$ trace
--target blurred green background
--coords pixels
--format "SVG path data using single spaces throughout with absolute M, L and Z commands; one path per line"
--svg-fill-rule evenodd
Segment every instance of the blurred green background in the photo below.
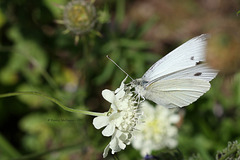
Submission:
M 213 43 L 211 47 L 216 51 L 214 60 L 210 62 L 221 68 L 230 68 L 211 82 L 212 88 L 195 103 L 183 109 L 184 115 L 179 126 L 179 142 L 178 149 L 186 159 L 194 154 L 199 154 L 205 160 L 215 159 L 216 152 L 227 146 L 228 141 L 240 140 L 240 91 L 239 54 L 239 37 L 235 38 L 239 33 L 239 26 L 240 16 L 236 15 L 240 7 L 240 1 L 232 0 L 228 1 L 218 0 L 209 1 L 199 0 L 174 1 L 162 0 L 136 0 L 132 1 L 118 0 L 96 0 L 93 4 L 96 8 L 95 26 L 88 32 L 80 35 L 78 43 L 74 44 L 76 32 L 64 33 L 66 26 L 56 23 L 56 20 L 63 20 L 63 10 L 59 5 L 65 6 L 69 1 L 65 0 L 43 0 L 39 1 L 17 0 L 0 0 L 0 94 L 19 91 L 38 91 L 56 98 L 71 108 L 102 112 L 109 110 L 109 103 L 102 98 L 101 91 L 106 88 L 114 90 L 119 86 L 125 75 L 105 57 L 108 55 L 129 74 L 134 78 L 139 78 L 155 62 L 163 56 L 184 42 L 203 33 L 213 33 L 221 38 L 227 35 L 228 39 L 222 43 Z M 0 159 L 10 159 L 32 154 L 41 154 L 50 149 L 50 153 L 38 157 L 38 159 L 65 160 L 92 159 L 102 159 L 102 151 L 111 139 L 101 136 L 101 130 L 96 130 L 92 124 L 93 117 L 80 115 L 72 113 L 68 113 L 49 101 L 35 96 L 19 96 L 8 98 L 0 99 Z M 121 159 L 141 159 L 140 154 L 129 145 L 125 150 L 116 155 Z M 232 60 L 237 63 L 234 69 L 224 64 L 232 64 Z M 222 53 L 223 47 L 227 52 Z M 110 155 L 108 159 L 114 159 Z

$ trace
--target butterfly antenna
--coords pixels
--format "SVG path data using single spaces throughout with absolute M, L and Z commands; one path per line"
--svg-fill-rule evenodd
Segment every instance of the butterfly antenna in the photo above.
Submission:
M 116 61 L 115 63 L 108 55 L 105 56 L 113 63 L 123 72 L 129 77 L 131 78 L 129 79 L 135 80 L 130 76 L 129 75 L 126 71 L 124 71 L 117 63 L 116 65 Z

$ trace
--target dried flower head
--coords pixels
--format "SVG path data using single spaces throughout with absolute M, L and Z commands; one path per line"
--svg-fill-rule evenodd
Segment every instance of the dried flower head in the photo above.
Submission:
M 68 30 L 78 35 L 90 31 L 93 27 L 95 23 L 96 15 L 96 11 L 94 5 L 90 2 L 83 0 L 74 0 L 70 2 L 64 7 L 64 18 L 63 16 L 64 23 Z
M 96 21 L 96 10 L 92 2 L 85 0 L 71 0 L 66 6 L 58 5 L 56 3 L 56 6 L 63 10 L 63 20 L 56 20 L 56 23 L 61 24 L 66 26 L 66 31 L 65 29 L 64 33 L 67 33 L 72 32 L 74 35 L 75 33 L 75 44 L 77 44 L 79 40 L 79 36 L 83 34 L 92 30 Z M 97 32 L 97 34 L 101 34 L 99 33 Z

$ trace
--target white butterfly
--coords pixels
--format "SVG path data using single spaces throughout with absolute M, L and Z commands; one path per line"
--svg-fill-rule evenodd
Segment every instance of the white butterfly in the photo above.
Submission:
M 209 67 L 206 63 L 205 53 L 206 49 L 206 41 L 209 35 L 203 34 L 188 41 L 177 48 L 158 61 L 148 69 L 148 70 L 141 78 L 131 81 L 129 89 L 134 88 L 136 93 L 139 97 L 143 97 L 163 106 L 171 108 L 176 107 L 183 107 L 188 105 L 192 103 L 209 90 L 211 86 L 209 82 L 217 75 L 218 71 Z

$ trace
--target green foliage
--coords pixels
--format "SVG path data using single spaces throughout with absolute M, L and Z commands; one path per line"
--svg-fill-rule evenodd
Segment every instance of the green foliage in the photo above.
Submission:
M 29 82 L 34 84 L 39 83 L 41 74 L 46 71 L 47 59 L 46 54 L 44 51 L 36 42 L 24 39 L 23 37 L 17 28 L 10 28 L 8 32 L 8 36 L 15 44 L 14 48 L 11 51 L 12 56 L 10 58 L 8 63 L 3 69 L 0 74 L 1 74 L 1 78 L 3 83 L 11 84 L 15 82 L 16 82 L 16 78 L 12 78 L 17 76 L 17 72 L 21 72 Z
M 109 103 L 103 99 L 101 93 L 104 88 L 115 90 L 126 75 L 105 57 L 108 55 L 133 78 L 139 78 L 155 62 L 185 40 L 190 38 L 196 33 L 200 33 L 217 21 L 215 17 L 206 18 L 203 14 L 207 10 L 203 4 L 189 0 L 184 3 L 176 1 L 161 1 L 154 3 L 149 1 L 147 5 L 139 1 L 111 0 L 94 2 L 97 15 L 94 30 L 79 37 L 79 41 L 75 46 L 73 34 L 63 34 L 64 27 L 53 22 L 63 18 L 62 6 L 66 5 L 69 1 L 63 0 L 45 0 L 41 1 L 13 0 L 1 0 L 0 19 L 0 93 L 27 91 L 37 91 L 59 100 L 65 105 L 77 109 L 102 112 L 106 112 L 109 108 Z M 29 154 L 36 159 L 101 159 L 103 150 L 111 139 L 102 136 L 100 131 L 95 129 L 92 124 L 92 117 L 69 113 L 63 110 L 48 100 L 34 96 L 21 96 L 9 98 L 0 99 L 0 159 L 11 159 Z M 154 152 L 151 159 L 185 159 L 189 157 L 190 160 L 212 160 L 218 151 L 225 147 L 226 142 L 240 139 L 240 117 L 240 73 L 236 73 L 229 79 L 220 75 L 211 82 L 211 90 L 193 104 L 179 111 L 185 112 L 179 125 L 178 149 L 170 150 L 166 149 Z M 229 143 L 228 147 L 217 154 L 216 158 L 220 160 L 227 155 L 235 159 L 239 154 L 239 143 Z M 125 150 L 114 155 L 120 159 L 141 159 L 140 153 L 128 145 Z M 216 15 L 229 16 L 228 12 L 230 7 L 226 5 L 224 14 L 213 14 Z M 198 23 L 208 24 L 205 28 Z M 151 8 L 139 8 L 144 5 Z M 134 17 L 141 17 L 138 19 L 133 21 Z M 110 155 L 107 159 L 113 159 Z
M 1 9 L 0 10 L 0 28 L 5 24 L 6 20 L 6 18 Z
M 58 19 L 59 17 L 59 20 L 62 16 L 62 11 L 56 6 L 63 6 L 68 2 L 65 0 L 44 0 L 44 3 L 54 16 L 54 17 Z
M 216 156 L 216 160 L 222 160 L 229 159 L 229 160 L 231 159 L 236 160 L 240 158 L 240 144 L 236 141 L 232 142 L 228 142 L 228 146 L 226 148 L 219 152 L 219 150 Z
M 167 150 L 159 152 L 154 152 L 152 157 L 150 156 L 149 160 L 153 159 L 164 160 L 182 160 L 184 159 L 182 154 L 179 150 L 175 149 L 177 150 Z
M 199 154 L 195 155 L 195 153 L 193 156 L 189 157 L 189 159 L 187 160 L 202 160 L 201 156 Z

